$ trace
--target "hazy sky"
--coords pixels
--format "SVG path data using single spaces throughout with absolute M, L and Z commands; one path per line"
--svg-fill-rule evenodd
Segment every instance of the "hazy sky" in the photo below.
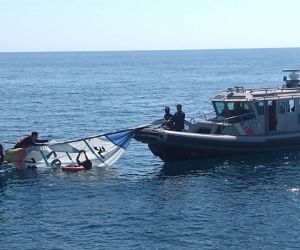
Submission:
M 124 50 L 202 49 L 227 48 L 288 47 L 300 47 L 300 33 L 299 29 L 300 17 L 300 0 L 184 0 L 0 0 L 0 51 L 77 51 Z

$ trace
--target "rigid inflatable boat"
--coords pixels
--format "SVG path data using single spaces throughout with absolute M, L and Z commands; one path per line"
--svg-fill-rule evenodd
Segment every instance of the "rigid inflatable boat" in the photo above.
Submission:
M 212 105 L 214 110 L 208 113 L 199 115 L 186 122 L 187 128 L 180 132 L 168 130 L 161 127 L 152 127 L 144 128 L 136 132 L 134 138 L 138 141 L 148 144 L 149 148 L 155 156 L 159 156 L 164 161 L 169 161 L 237 154 L 259 153 L 300 147 L 300 87 L 299 74 L 300 70 L 282 70 L 290 75 L 283 79 L 285 83 L 279 88 L 246 89 L 242 87 L 234 87 L 221 92 L 211 99 Z

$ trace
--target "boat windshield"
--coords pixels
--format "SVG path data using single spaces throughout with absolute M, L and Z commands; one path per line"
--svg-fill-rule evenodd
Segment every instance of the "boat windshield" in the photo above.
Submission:
M 221 117 L 219 116 L 226 118 L 239 116 L 247 114 L 252 113 L 252 112 L 251 108 L 247 102 L 227 102 L 217 101 L 213 103 L 214 108 L 218 117 Z

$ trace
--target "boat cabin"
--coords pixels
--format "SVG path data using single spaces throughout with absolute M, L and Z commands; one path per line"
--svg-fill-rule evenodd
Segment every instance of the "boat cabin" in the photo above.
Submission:
M 286 133 L 300 131 L 300 87 L 299 74 L 300 70 L 284 70 L 283 72 L 289 73 L 288 77 L 284 76 L 283 80 L 285 82 L 281 88 L 246 89 L 242 87 L 235 87 L 221 92 L 216 96 L 210 99 L 215 111 L 205 114 L 200 115 L 206 119 L 196 122 L 197 117 L 192 118 L 189 131 L 197 133 L 235 135 L 258 135 L 278 133 Z M 211 118 L 207 118 L 213 114 L 215 115 Z

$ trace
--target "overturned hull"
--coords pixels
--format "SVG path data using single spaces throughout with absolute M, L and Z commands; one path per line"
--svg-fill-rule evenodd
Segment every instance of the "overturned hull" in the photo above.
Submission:
M 300 133 L 293 133 L 275 134 L 255 136 L 236 136 L 226 135 L 206 134 L 202 134 L 183 132 L 177 132 L 154 128 L 146 128 L 136 132 L 134 138 L 138 141 L 148 144 L 149 148 L 155 156 L 159 157 L 165 162 L 198 158 L 214 157 L 216 156 L 229 155 L 250 154 L 277 151 L 300 147 Z
M 81 151 L 84 151 L 87 158 L 92 162 L 93 166 L 103 167 L 112 165 L 122 156 L 129 144 L 132 138 L 134 133 L 132 129 L 125 130 L 99 135 L 79 139 L 70 141 L 60 142 L 52 141 L 47 145 L 24 148 L 10 149 L 5 152 L 5 160 L 12 163 L 20 170 L 42 168 L 57 168 L 76 165 L 78 164 L 77 159 L 84 160 L 84 158 L 80 158 Z

